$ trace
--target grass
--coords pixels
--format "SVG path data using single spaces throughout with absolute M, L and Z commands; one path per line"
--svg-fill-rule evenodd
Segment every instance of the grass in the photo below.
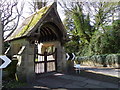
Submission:
M 14 80 L 9 80 L 11 81 L 4 81 L 3 84 L 3 88 L 18 88 L 23 87 L 27 85 L 27 83 Z

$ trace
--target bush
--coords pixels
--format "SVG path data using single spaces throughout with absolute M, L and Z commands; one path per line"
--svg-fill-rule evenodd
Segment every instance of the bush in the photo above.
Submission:
M 5 71 L 5 76 L 3 76 L 3 79 L 7 79 L 10 78 L 15 79 L 16 67 L 18 61 L 14 61 L 16 60 L 13 61 L 9 64 L 7 68 L 3 69 L 4 73 Z
M 115 67 L 119 67 L 120 61 L 120 54 L 109 54 L 108 56 L 107 54 L 106 60 L 107 64 L 111 67 L 111 66 Z
M 119 67 L 120 65 L 120 54 L 107 54 L 109 55 L 105 54 L 103 55 L 97 55 L 89 56 L 79 57 L 77 58 L 78 62 L 82 64 L 88 65 L 92 66 L 90 65 L 95 66 L 101 66 L 102 65 L 104 67 L 110 66 L 111 67 Z

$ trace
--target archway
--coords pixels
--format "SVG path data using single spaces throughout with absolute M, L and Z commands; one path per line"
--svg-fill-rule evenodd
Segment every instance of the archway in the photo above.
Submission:
M 35 42 L 35 56 L 34 60 L 35 64 L 35 73 L 38 74 L 44 73 L 46 72 L 50 72 L 57 71 L 57 51 L 58 53 L 57 48 L 59 48 L 55 45 L 57 45 L 57 42 L 61 42 L 61 38 L 63 35 L 61 31 L 59 29 L 54 23 L 50 22 L 43 24 L 42 26 L 35 31 L 35 33 L 37 33 L 35 37 L 37 38 Z

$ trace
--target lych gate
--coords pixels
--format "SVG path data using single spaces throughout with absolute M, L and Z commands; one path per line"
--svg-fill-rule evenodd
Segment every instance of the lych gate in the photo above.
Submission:
M 57 71 L 57 49 L 55 45 L 55 41 L 60 41 L 63 36 L 62 31 L 61 33 L 59 29 L 54 23 L 50 22 L 46 22 L 48 23 L 43 24 L 43 27 L 42 25 L 40 29 L 39 27 L 40 30 L 37 29 L 36 32 L 37 33 L 32 35 L 35 35 L 33 36 L 38 38 L 36 39 L 35 40 L 35 62 L 34 60 L 35 64 L 35 72 L 36 74 L 40 74 L 46 72 Z
M 58 72 L 64 72 L 66 67 L 66 65 L 65 54 L 63 45 L 66 41 L 66 35 L 67 35 L 63 25 L 57 12 L 56 3 L 53 3 L 53 4 L 47 7 L 47 6 L 42 8 L 37 12 L 27 18 L 26 19 L 19 28 L 12 32 L 6 40 L 6 41 L 10 43 L 10 49 L 7 53 L 7 55 L 9 55 L 14 61 L 16 57 L 18 61 L 17 66 L 17 74 L 19 79 L 24 80 L 30 81 L 34 78 L 36 74 L 41 74 L 41 73 L 57 71 Z
M 38 54 L 40 53 L 36 54 L 35 61 L 35 73 L 38 74 L 44 73 L 47 72 L 57 71 L 57 49 L 54 49 L 56 50 L 52 53 L 48 53 L 46 50 L 43 54 Z

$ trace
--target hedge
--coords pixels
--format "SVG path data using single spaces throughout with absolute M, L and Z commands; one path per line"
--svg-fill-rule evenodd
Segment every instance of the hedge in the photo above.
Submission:
M 120 65 L 120 54 L 107 54 L 109 55 L 106 54 L 104 55 L 97 55 L 89 56 L 77 57 L 77 61 L 82 64 L 93 66 L 99 66 L 108 67 L 106 66 L 111 67 L 119 67 Z

